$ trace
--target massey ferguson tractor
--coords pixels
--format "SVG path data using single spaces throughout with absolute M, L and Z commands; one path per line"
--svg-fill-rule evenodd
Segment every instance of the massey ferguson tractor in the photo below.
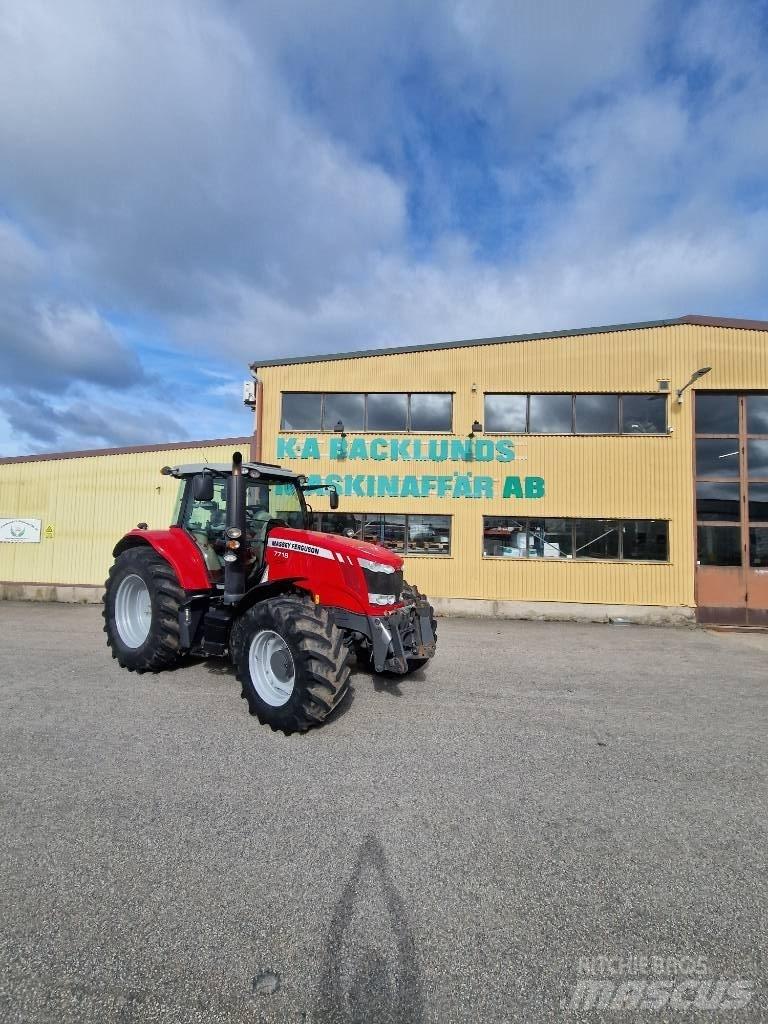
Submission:
M 125 535 L 115 547 L 104 599 L 105 632 L 112 655 L 122 667 L 134 672 L 156 672 L 178 663 L 185 655 L 230 656 L 251 714 L 274 729 L 290 734 L 323 722 L 343 699 L 348 687 L 353 656 L 371 664 L 377 673 L 406 674 L 425 664 L 436 652 L 436 627 L 433 610 L 426 598 L 403 580 L 402 559 L 386 548 L 351 537 L 310 531 L 304 493 L 320 485 L 305 485 L 304 478 L 273 464 L 245 463 L 236 451 L 230 464 L 183 465 L 161 471 L 181 481 L 173 526 L 166 530 L 148 530 L 145 523 Z M 330 487 L 330 508 L 338 509 L 338 493 Z

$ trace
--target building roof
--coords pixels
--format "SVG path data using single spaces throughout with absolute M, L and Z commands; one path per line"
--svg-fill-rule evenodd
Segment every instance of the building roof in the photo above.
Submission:
M 242 437 L 184 441 L 111 448 L 50 452 L 18 456 L 0 457 L 0 465 L 4 465 L 18 463 L 52 461 L 101 456 L 126 455 L 189 449 L 195 449 L 228 445 L 248 445 L 252 440 L 251 436 Z
M 251 368 L 254 372 L 266 367 L 402 354 L 458 348 L 474 347 L 552 339 L 683 325 L 691 325 L 762 331 L 768 332 L 768 321 L 706 316 L 694 314 L 688 314 L 677 318 L 640 322 L 588 327 L 567 330 L 454 341 L 375 349 L 367 349 L 334 353 L 260 360 L 251 364 Z

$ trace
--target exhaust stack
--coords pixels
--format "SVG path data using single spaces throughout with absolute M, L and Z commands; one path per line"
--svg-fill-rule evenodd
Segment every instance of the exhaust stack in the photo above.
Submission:
M 246 572 L 245 565 L 246 543 L 245 503 L 246 495 L 246 482 L 242 470 L 242 453 L 234 452 L 232 458 L 232 471 L 227 483 L 226 539 L 227 549 L 224 558 L 224 585 L 223 604 L 235 604 L 243 597 L 246 587 Z

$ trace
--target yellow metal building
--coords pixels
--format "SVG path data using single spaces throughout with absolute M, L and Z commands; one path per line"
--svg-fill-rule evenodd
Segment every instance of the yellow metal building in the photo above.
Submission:
M 691 316 L 667 321 L 299 359 L 264 360 L 251 367 L 259 380 L 261 455 L 319 480 L 336 483 L 346 517 L 325 516 L 326 529 L 349 530 L 405 552 L 406 575 L 445 609 L 490 614 L 627 615 L 652 621 L 691 616 L 698 603 L 700 619 L 730 622 L 768 622 L 768 323 Z M 316 499 L 315 509 L 328 508 L 326 499 Z M 689 384 L 694 372 L 708 370 Z
M 159 473 L 164 464 L 228 461 L 235 446 L 249 445 L 250 437 L 167 445 L 0 459 L 0 598 L 83 601 L 99 600 L 116 542 L 128 530 L 145 521 L 151 529 L 169 527 L 178 490 L 178 481 Z
M 315 482 L 334 483 L 340 494 L 340 511 L 331 514 L 327 497 L 312 494 L 317 527 L 363 537 L 404 553 L 407 577 L 430 595 L 441 612 L 581 618 L 627 617 L 647 621 L 690 619 L 736 623 L 768 623 L 768 323 L 690 316 L 679 319 L 554 333 L 260 362 L 251 368 L 257 378 L 254 437 L 140 449 L 0 459 L 0 596 L 87 599 L 98 597 L 117 537 L 140 521 L 166 527 L 172 512 L 177 483 L 158 474 L 164 463 L 227 461 L 236 446 L 253 457 L 289 466 Z M 16 536 L 23 522 L 29 523 L 29 544 Z

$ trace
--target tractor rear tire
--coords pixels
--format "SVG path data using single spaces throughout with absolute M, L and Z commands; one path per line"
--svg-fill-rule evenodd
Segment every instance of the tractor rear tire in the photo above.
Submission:
M 105 585 L 103 604 L 104 630 L 112 655 L 123 668 L 139 673 L 160 671 L 176 663 L 181 658 L 180 643 L 179 610 L 185 594 L 171 565 L 149 546 L 137 546 L 126 550 L 117 556 Z
M 427 600 L 422 593 L 415 585 L 404 583 L 402 590 L 402 600 L 407 603 Z M 427 664 L 430 658 L 407 658 L 408 670 L 407 675 L 417 670 Z M 436 642 L 437 640 L 437 625 L 433 606 L 428 602 L 432 631 Z
M 327 609 L 317 605 L 307 596 L 296 593 L 285 593 L 251 607 L 233 627 L 231 643 L 231 654 L 249 711 L 262 723 L 287 734 L 304 731 L 323 722 L 347 694 L 351 671 L 349 651 L 342 632 L 334 623 Z

